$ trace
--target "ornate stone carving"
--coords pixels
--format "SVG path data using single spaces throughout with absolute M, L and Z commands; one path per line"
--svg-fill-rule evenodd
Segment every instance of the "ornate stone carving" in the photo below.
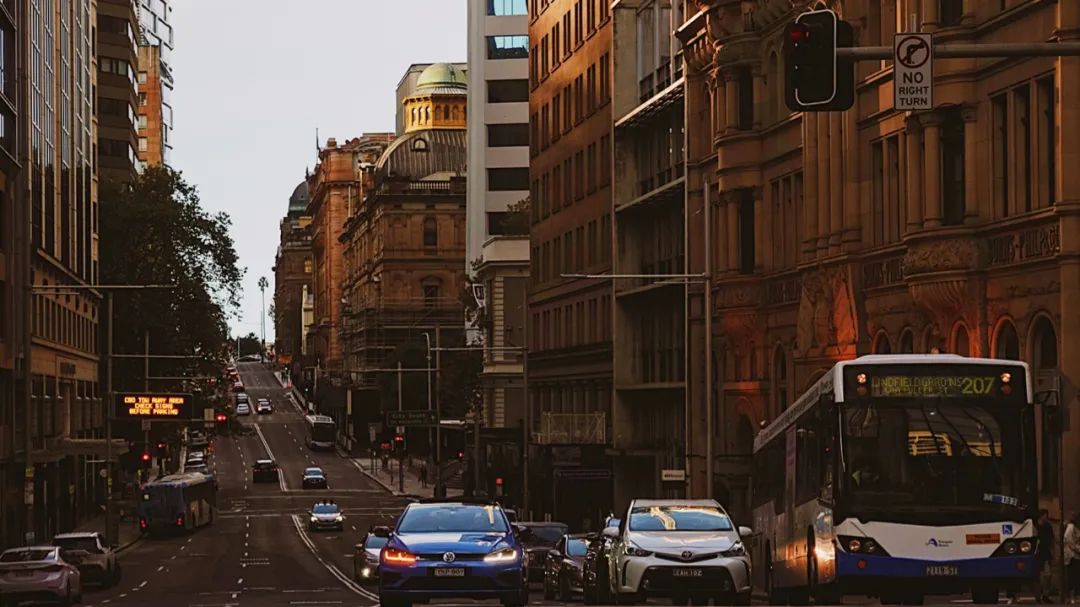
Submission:
M 796 350 L 800 356 L 832 346 L 837 346 L 854 343 L 857 338 L 857 331 L 855 301 L 847 268 L 822 268 L 808 271 L 803 278 L 798 317 Z
M 973 238 L 956 238 L 943 240 L 928 240 L 912 245 L 908 250 L 903 262 L 903 268 L 904 276 L 909 278 L 921 274 L 951 270 L 979 270 L 982 266 L 983 254 L 978 243 Z

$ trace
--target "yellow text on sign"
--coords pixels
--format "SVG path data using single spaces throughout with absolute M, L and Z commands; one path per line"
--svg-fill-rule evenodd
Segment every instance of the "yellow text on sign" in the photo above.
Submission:
M 174 417 L 180 415 L 180 409 L 185 403 L 185 398 L 177 396 L 139 396 L 125 396 L 123 400 L 129 415 L 140 417 Z

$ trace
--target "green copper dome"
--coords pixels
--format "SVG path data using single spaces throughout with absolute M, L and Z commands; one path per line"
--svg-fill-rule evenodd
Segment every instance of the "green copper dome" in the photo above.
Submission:
M 301 216 L 306 214 L 308 203 L 308 185 L 306 180 L 296 186 L 289 200 L 288 216 Z
M 418 78 L 416 86 L 418 90 L 441 88 L 445 87 L 463 90 L 467 88 L 467 79 L 465 73 L 460 69 L 451 64 L 443 63 L 438 63 L 430 66 L 425 69 Z

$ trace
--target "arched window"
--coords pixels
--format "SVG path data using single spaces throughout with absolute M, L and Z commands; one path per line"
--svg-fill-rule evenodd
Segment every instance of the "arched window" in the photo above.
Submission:
M 436 277 L 426 277 L 421 282 L 424 307 L 428 309 L 434 308 L 437 305 L 440 294 L 441 280 Z
M 450 120 L 451 116 L 451 106 L 445 106 L 444 111 L 444 117 L 446 120 Z M 453 113 L 455 114 L 454 118 L 455 117 L 456 118 L 456 106 Z
M 1031 349 L 1033 368 L 1036 373 L 1056 372 L 1058 364 L 1058 347 L 1055 328 L 1046 316 L 1042 316 L 1035 322 L 1032 332 L 1032 345 Z
M 994 347 L 995 357 L 1000 359 L 1015 360 L 1020 360 L 1020 354 L 1019 341 L 1015 327 L 1010 320 L 1003 320 L 999 326 L 996 337 L 994 341 Z
M 736 434 L 734 442 L 735 444 L 735 453 L 739 455 L 752 455 L 753 451 L 753 445 L 755 433 L 753 422 L 744 414 L 740 416 L 737 426 Z
M 880 331 L 875 338 L 872 349 L 874 354 L 891 354 L 892 350 L 891 343 L 887 334 L 885 331 Z
M 774 411 L 773 418 L 777 417 L 779 413 L 784 410 L 790 405 L 788 384 L 787 363 L 787 356 L 782 346 L 776 348 L 774 355 L 773 366 L 774 390 L 775 397 L 774 402 Z
M 426 248 L 433 248 L 438 246 L 438 229 L 436 217 L 430 217 L 430 216 L 423 219 L 423 246 Z
M 1047 317 L 1041 316 L 1035 322 L 1031 332 L 1030 348 L 1035 391 L 1055 388 L 1058 371 L 1058 346 L 1056 332 L 1052 323 Z M 1044 430 L 1040 423 L 1039 447 L 1040 455 L 1040 490 L 1043 494 L 1057 495 L 1059 488 L 1060 437 Z M 1044 410 L 1042 419 L 1044 424 L 1046 419 Z
M 970 348 L 968 332 L 965 325 L 961 323 L 956 326 L 953 337 L 953 344 L 950 352 L 963 356 L 970 356 Z
M 914 353 L 914 336 L 913 332 L 910 328 L 906 328 L 901 332 L 900 345 L 900 349 L 899 353 L 904 354 L 910 354 Z

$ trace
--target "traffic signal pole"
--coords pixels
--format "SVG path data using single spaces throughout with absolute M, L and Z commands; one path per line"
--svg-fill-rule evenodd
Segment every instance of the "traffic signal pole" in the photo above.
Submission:
M 1080 56 L 1080 42 L 1060 42 L 1058 43 L 997 43 L 975 44 L 935 44 L 933 50 L 934 58 L 971 58 L 1018 57 Z M 894 56 L 894 48 L 884 46 L 873 46 L 871 47 L 841 47 L 836 49 L 836 58 L 856 61 L 891 60 Z

